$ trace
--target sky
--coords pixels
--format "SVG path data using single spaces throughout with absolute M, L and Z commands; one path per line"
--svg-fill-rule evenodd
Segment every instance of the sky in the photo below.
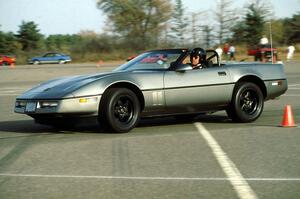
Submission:
M 1 10 L 0 15 L 0 31 L 17 33 L 22 22 L 34 21 L 38 26 L 41 33 L 46 35 L 55 34 L 74 34 L 78 33 L 82 30 L 91 30 L 101 34 L 105 28 L 106 17 L 96 6 L 96 0 L 0 0 L 0 6 Z M 269 0 L 272 4 L 276 18 L 290 17 L 300 11 L 300 0 Z M 216 0 L 182 0 L 186 13 L 209 11 L 212 12 L 216 4 Z M 233 0 L 234 4 L 233 7 L 243 8 L 249 0 Z

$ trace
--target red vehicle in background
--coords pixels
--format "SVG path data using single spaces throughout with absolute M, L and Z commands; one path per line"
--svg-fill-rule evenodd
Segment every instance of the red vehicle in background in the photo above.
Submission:
M 15 64 L 16 60 L 14 56 L 12 56 L 0 54 L 0 65 L 11 65 Z
M 255 48 L 249 49 L 248 50 L 248 56 L 254 56 L 254 61 L 269 62 L 273 62 L 273 63 L 277 62 L 278 55 L 277 53 L 277 49 L 275 48 L 271 48 L 271 45 L 266 45 L 264 46 L 260 46 Z
M 166 59 L 166 55 L 162 54 L 158 54 L 160 53 L 153 55 L 152 55 L 148 57 L 145 57 L 142 61 L 141 59 L 141 63 L 154 63 L 160 60 L 165 61 Z M 133 59 L 139 55 L 131 55 L 133 56 L 129 56 L 127 59 L 127 61 L 129 61 Z

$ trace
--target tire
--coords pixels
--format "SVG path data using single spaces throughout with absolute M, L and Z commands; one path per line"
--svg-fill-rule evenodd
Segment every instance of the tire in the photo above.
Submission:
M 40 61 L 36 60 L 34 60 L 33 63 L 35 65 L 39 65 L 40 63 Z
M 66 63 L 65 60 L 59 60 L 58 64 L 65 64 Z
M 140 103 L 136 95 L 130 90 L 126 88 L 112 88 L 105 92 L 100 104 L 99 111 L 99 117 L 100 125 L 109 130 L 113 132 L 120 133 L 124 133 L 128 132 L 136 126 L 139 120 L 140 116 L 141 108 Z
M 226 111 L 228 115 L 233 121 L 238 122 L 243 122 L 243 123 L 255 121 L 261 114 L 263 110 L 264 104 L 264 98 L 261 90 L 256 84 L 249 82 L 240 82 L 236 87 L 233 95 L 231 104 Z

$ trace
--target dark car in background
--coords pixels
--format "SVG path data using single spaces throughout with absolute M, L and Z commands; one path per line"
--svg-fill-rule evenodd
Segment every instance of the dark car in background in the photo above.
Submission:
M 49 52 L 51 53 L 47 53 L 42 56 L 38 57 L 34 57 L 28 60 L 28 63 L 31 64 L 36 64 L 34 65 L 41 64 L 51 64 L 53 63 L 64 64 L 72 61 L 71 57 L 69 55 L 61 54 L 63 53 Z
M 16 60 L 16 58 L 14 56 L 10 55 L 8 55 L 0 54 L 0 65 L 11 65 L 15 64 Z

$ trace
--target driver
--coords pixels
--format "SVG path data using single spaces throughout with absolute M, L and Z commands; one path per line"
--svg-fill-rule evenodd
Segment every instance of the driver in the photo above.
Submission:
M 199 69 L 207 67 L 206 55 L 206 51 L 204 49 L 200 48 L 194 48 L 191 53 L 190 56 L 190 63 L 191 61 L 190 65 L 191 65 L 193 69 Z

